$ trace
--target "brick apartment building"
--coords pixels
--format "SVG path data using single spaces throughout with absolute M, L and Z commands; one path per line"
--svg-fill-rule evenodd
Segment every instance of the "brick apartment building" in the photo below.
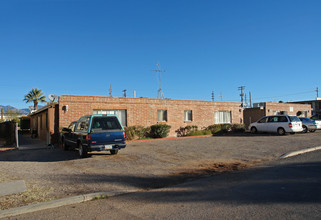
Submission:
M 73 121 L 78 120 L 81 116 L 91 114 L 117 114 L 124 126 L 132 126 L 136 125 L 149 126 L 158 123 L 165 123 L 172 126 L 169 136 L 176 136 L 175 130 L 183 126 L 192 125 L 197 125 L 199 128 L 206 127 L 213 124 L 226 123 L 243 123 L 243 110 L 240 102 L 221 102 L 185 100 L 163 99 L 138 98 L 116 97 L 90 96 L 70 95 L 63 95 L 59 97 L 59 127 L 66 127 Z
M 244 124 L 248 127 L 250 123 L 254 122 L 265 116 L 271 115 L 284 114 L 300 116 L 305 117 L 311 117 L 312 111 L 311 105 L 309 104 L 286 103 L 267 102 L 263 102 L 261 103 L 257 103 L 253 105 L 256 107 L 244 109 Z
M 312 106 L 312 115 L 321 115 L 321 98 L 318 97 L 316 100 L 300 101 L 294 102 L 292 103 L 304 104 L 308 104 Z

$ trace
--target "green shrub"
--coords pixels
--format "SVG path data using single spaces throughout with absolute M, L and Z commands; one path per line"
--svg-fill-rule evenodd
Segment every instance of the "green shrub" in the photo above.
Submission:
M 130 126 L 125 128 L 126 140 L 134 140 L 138 139 L 138 140 L 142 139 L 146 139 L 148 137 L 150 129 L 150 127 L 145 127 L 141 126 L 137 125 L 139 126 Z
M 207 130 L 196 130 L 198 131 L 193 131 L 188 133 L 186 136 L 193 136 L 206 135 L 210 135 L 211 133 L 211 131 Z
M 176 132 L 178 137 L 185 136 L 194 136 L 189 134 L 191 134 L 191 133 L 199 131 L 198 130 L 198 126 L 194 125 L 189 125 L 185 127 L 181 127 L 174 132 Z
M 245 124 L 233 124 L 232 127 L 232 131 L 237 133 L 241 133 L 245 131 L 246 129 L 245 128 Z
M 221 129 L 223 133 L 227 133 L 227 132 L 231 131 L 232 125 L 230 124 L 221 124 Z
M 150 136 L 154 138 L 163 138 L 167 137 L 170 131 L 171 126 L 166 124 L 155 124 L 150 127 Z
M 211 131 L 211 132 L 213 135 L 218 134 L 222 134 L 230 132 L 244 132 L 245 130 L 245 125 L 243 124 L 215 124 L 207 127 L 207 130 Z
M 208 129 L 214 136 L 214 134 L 218 134 L 221 133 L 221 125 L 219 124 L 213 124 L 215 125 L 211 125 L 207 127 L 207 131 Z

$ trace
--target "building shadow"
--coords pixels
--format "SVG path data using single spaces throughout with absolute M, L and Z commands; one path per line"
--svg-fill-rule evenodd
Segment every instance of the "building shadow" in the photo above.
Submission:
M 321 203 L 321 163 L 292 163 L 294 164 L 281 165 L 274 167 L 265 167 L 217 175 L 214 173 L 210 176 L 202 176 L 186 175 L 154 176 L 116 175 L 100 174 L 102 175 L 82 174 L 76 176 L 70 175 L 61 175 L 57 177 L 61 182 L 66 181 L 66 184 L 75 177 L 79 184 L 116 184 L 121 187 L 127 188 L 132 187 L 147 191 L 135 193 L 130 199 L 155 203 L 196 202 L 208 202 L 212 201 L 229 202 L 233 202 L 245 204 L 292 203 Z M 170 187 L 169 189 L 161 190 L 150 190 L 155 189 L 163 188 Z

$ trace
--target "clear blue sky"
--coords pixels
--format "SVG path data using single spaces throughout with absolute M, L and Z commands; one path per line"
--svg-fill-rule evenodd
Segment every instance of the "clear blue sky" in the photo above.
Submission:
M 157 98 L 158 76 L 153 70 L 158 62 L 165 71 L 162 75 L 162 89 L 167 99 L 211 100 L 211 94 L 213 90 L 217 101 L 221 92 L 223 101 L 240 101 L 238 86 L 245 86 L 245 93 L 252 92 L 252 102 L 267 101 L 287 101 L 315 99 L 317 86 L 321 90 L 321 0 L 261 0 L 197 0 L 193 1 L 183 0 L 130 0 L 126 1 L 112 0 L 1 0 L 0 5 L 0 105 L 10 105 L 20 108 L 24 108 L 30 105 L 23 102 L 24 95 L 34 88 L 39 88 L 47 95 L 53 93 L 57 95 L 70 94 L 107 96 L 110 84 L 113 88 L 113 96 L 122 96 L 122 90 L 127 88 L 127 95 L 132 98 L 134 89 L 138 97 Z

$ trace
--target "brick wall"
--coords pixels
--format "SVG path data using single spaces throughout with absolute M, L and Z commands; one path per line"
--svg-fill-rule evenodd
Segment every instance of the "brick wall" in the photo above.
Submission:
M 261 118 L 265 116 L 265 110 L 262 106 L 262 108 L 252 108 L 244 109 L 244 123 L 247 129 L 250 124 L 257 121 Z
M 312 113 L 311 105 L 307 104 L 303 104 L 285 103 L 281 103 L 267 102 L 265 105 L 266 116 L 267 115 L 273 115 L 273 112 L 278 111 L 282 111 L 287 112 L 288 115 L 297 115 L 298 112 L 306 112 L 307 116 L 306 114 L 307 117 L 311 117 L 311 111 Z
M 243 123 L 243 114 L 239 107 L 241 103 L 235 102 L 221 102 L 203 101 L 185 100 L 163 99 L 136 98 L 114 97 L 90 96 L 67 95 L 63 95 L 59 97 L 59 127 L 66 127 L 73 121 L 77 120 L 82 116 L 92 114 L 94 109 L 122 109 L 127 110 L 127 126 L 132 126 L 136 125 L 149 126 L 157 123 L 157 110 L 167 110 L 167 117 L 168 121 L 164 123 L 172 126 L 170 133 L 170 136 L 176 136 L 175 130 L 182 126 L 191 125 L 196 125 L 200 128 L 214 124 L 214 111 L 231 111 L 232 115 L 232 123 Z M 193 121 L 184 121 L 184 110 L 192 110 Z M 68 111 L 64 110 L 66 105 L 68 105 Z

